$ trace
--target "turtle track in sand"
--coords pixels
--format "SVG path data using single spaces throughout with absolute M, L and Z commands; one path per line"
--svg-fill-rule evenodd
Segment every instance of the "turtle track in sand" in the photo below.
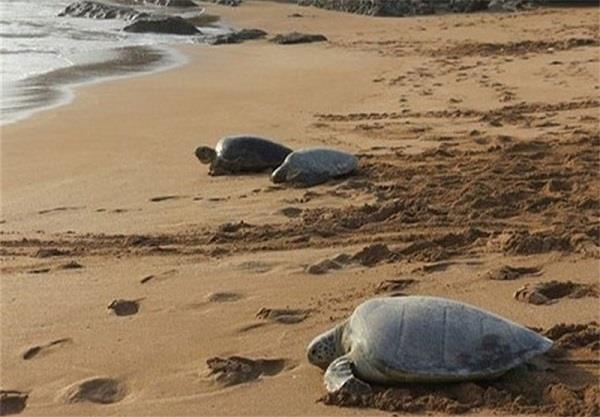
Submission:
M 362 204 L 305 206 L 298 217 L 286 218 L 276 223 L 250 224 L 242 220 L 217 226 L 201 226 L 186 232 L 150 235 L 59 234 L 52 236 L 1 241 L 0 253 L 6 256 L 43 256 L 83 255 L 156 256 L 182 255 L 225 256 L 233 251 L 237 253 L 290 249 L 334 247 L 385 241 L 397 260 L 435 262 L 468 254 L 483 248 L 512 255 L 525 255 L 555 251 L 582 253 L 586 256 L 600 257 L 600 225 L 594 216 L 600 211 L 599 187 L 594 178 L 600 167 L 597 150 L 600 146 L 600 137 L 597 131 L 581 131 L 560 139 L 545 138 L 526 142 L 507 139 L 479 150 L 436 149 L 413 155 L 399 153 L 362 155 L 360 168 L 355 178 L 327 185 L 321 188 L 355 200 L 370 201 Z M 307 201 L 320 198 L 321 193 L 311 190 L 304 192 Z M 548 225 L 541 229 L 529 230 L 528 224 Z

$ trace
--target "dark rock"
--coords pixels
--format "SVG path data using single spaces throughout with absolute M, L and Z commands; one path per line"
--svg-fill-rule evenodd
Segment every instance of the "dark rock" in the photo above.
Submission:
M 182 7 L 180 8 L 189 7 L 200 7 L 196 3 L 190 0 L 130 0 L 137 4 L 149 5 L 153 6 L 176 7 Z
M 489 10 L 498 11 L 512 11 L 531 7 L 536 0 L 298 0 L 298 4 L 304 6 L 313 6 L 327 9 L 374 16 L 405 16 L 424 15 L 449 12 L 466 13 Z
M 228 6 L 235 7 L 239 6 L 242 2 L 242 0 L 207 0 L 219 5 L 224 5 Z
M 238 31 L 220 35 L 218 35 L 208 42 L 214 45 L 225 44 L 234 44 L 241 43 L 247 40 L 251 40 L 264 38 L 268 33 L 259 29 L 243 29 Z
M 287 34 L 279 34 L 272 38 L 270 41 L 279 44 L 292 44 L 307 43 L 327 41 L 327 39 L 324 35 L 318 34 L 309 34 L 296 32 L 292 32 Z
M 138 19 L 130 25 L 126 26 L 123 30 L 127 32 L 144 33 L 163 33 L 181 35 L 188 35 L 201 34 L 201 32 L 192 24 L 180 17 L 176 16 L 172 17 L 148 18 Z
M 375 16 L 405 16 L 427 14 L 435 13 L 433 7 L 429 1 L 425 0 L 329 0 L 299 0 L 298 4 L 302 6 L 313 6 L 327 9 L 347 12 Z
M 58 16 L 62 17 L 66 16 L 75 17 L 84 17 L 96 19 L 119 19 L 132 20 L 143 17 L 148 17 L 148 13 L 141 12 L 129 7 L 106 4 L 94 1 L 80 1 L 68 5 Z

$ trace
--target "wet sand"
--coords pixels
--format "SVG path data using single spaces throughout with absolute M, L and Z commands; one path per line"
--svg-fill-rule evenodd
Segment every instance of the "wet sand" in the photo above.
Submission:
M 2 166 L 1 389 L 18 391 L 3 394 L 3 402 L 26 415 L 391 415 L 380 408 L 406 412 L 594 415 L 599 412 L 598 375 L 598 307 L 599 236 L 598 9 L 548 9 L 515 14 L 475 14 L 402 19 L 370 18 L 280 4 L 249 2 L 235 9 L 211 5 L 210 11 L 238 27 L 261 28 L 273 34 L 295 30 L 327 35 L 329 42 L 285 47 L 262 41 L 216 47 L 184 46 L 191 63 L 173 71 L 81 87 L 72 103 L 2 128 Z M 486 384 L 381 390 L 372 398 L 325 397 L 321 371 L 306 362 L 304 349 L 312 338 L 349 315 L 361 301 L 380 294 L 428 294 L 463 300 L 555 337 L 558 346 L 537 365 Z M 211 178 L 194 157 L 194 147 L 233 133 L 254 133 L 278 139 L 292 147 L 319 145 L 340 148 L 360 155 L 360 170 L 355 176 L 305 190 L 271 185 L 266 175 Z M 330 263 L 341 253 L 350 261 Z

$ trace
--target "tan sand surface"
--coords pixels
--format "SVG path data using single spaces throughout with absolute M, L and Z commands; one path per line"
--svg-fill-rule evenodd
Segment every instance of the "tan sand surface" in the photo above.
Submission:
M 2 128 L 2 236 L 0 388 L 29 394 L 22 415 L 391 415 L 376 407 L 408 411 L 494 413 L 595 414 L 599 409 L 598 326 L 582 327 L 535 371 L 482 388 L 488 397 L 472 404 L 435 390 L 426 406 L 414 392 L 390 392 L 401 402 L 327 397 L 323 401 L 369 406 L 344 408 L 323 403 L 322 373 L 305 360 L 305 346 L 315 336 L 346 317 L 361 301 L 387 292 L 444 296 L 471 303 L 543 332 L 560 323 L 583 324 L 599 319 L 599 100 L 598 9 L 548 9 L 512 14 L 479 14 L 393 19 L 364 17 L 290 5 L 250 1 L 237 8 L 210 6 L 209 10 L 237 27 L 262 28 L 273 34 L 296 30 L 327 35 L 330 42 L 282 47 L 263 41 L 213 47 L 190 45 L 182 47 L 190 64 L 168 72 L 80 87 L 74 102 Z M 360 155 L 358 174 L 307 190 L 273 186 L 266 175 L 210 177 L 193 155 L 195 147 L 234 133 L 253 133 L 281 140 L 293 148 L 323 144 Z M 273 360 L 249 365 L 251 381 L 226 387 L 210 374 L 207 359 L 234 357 Z M 309 274 L 309 267 L 342 253 L 356 255 L 367 246 L 371 251 L 322 274 Z M 531 304 L 535 283 L 572 281 L 566 290 L 550 292 L 550 304 Z M 107 307 L 116 299 L 138 301 L 137 315 L 118 316 Z M 536 268 L 533 272 L 508 280 L 492 279 L 503 266 Z M 91 396 L 76 389 L 89 378 L 108 378 L 90 389 L 104 404 L 80 400 Z M 386 280 L 402 280 L 386 290 L 378 286 Z M 495 391 L 508 395 L 494 402 L 488 398 Z M 520 300 L 512 295 L 529 283 Z

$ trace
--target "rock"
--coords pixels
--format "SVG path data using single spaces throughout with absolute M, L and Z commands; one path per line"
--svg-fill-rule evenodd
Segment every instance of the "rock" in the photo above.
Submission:
M 83 17 L 95 19 L 115 19 L 134 20 L 138 18 L 149 17 L 147 13 L 138 11 L 132 8 L 128 7 L 106 4 L 94 1 L 79 1 L 69 5 L 61 12 L 57 15 L 60 17 L 68 16 L 73 17 Z
M 313 6 L 327 9 L 374 16 L 404 16 L 430 14 L 434 12 L 433 7 L 428 1 L 412 0 L 399 0 L 395 1 L 385 0 L 299 0 L 298 4 L 302 6 Z
M 327 41 L 327 39 L 324 35 L 318 34 L 309 34 L 296 32 L 292 32 L 287 34 L 279 34 L 272 38 L 270 41 L 279 44 L 292 44 L 307 43 Z
M 187 35 L 202 34 L 195 26 L 184 19 L 177 16 L 171 17 L 147 18 L 139 19 L 122 29 L 127 32 L 142 33 L 161 33 L 181 35 Z
M 242 0 L 207 0 L 219 5 L 223 5 L 228 6 L 235 7 L 239 6 L 242 2 Z
M 188 7 L 200 7 L 196 3 L 190 0 L 132 0 L 134 3 L 139 4 L 150 5 L 154 6 L 175 7 L 187 8 Z
M 243 29 L 238 31 L 232 32 L 226 34 L 218 35 L 208 42 L 213 45 L 226 44 L 234 44 L 241 43 L 247 40 L 251 40 L 264 38 L 268 33 L 264 31 L 259 29 Z
M 531 7 L 535 0 L 298 0 L 298 4 L 302 6 L 313 6 L 327 9 L 374 16 L 405 16 L 424 15 L 449 12 L 466 13 L 489 10 L 496 11 L 511 11 Z

